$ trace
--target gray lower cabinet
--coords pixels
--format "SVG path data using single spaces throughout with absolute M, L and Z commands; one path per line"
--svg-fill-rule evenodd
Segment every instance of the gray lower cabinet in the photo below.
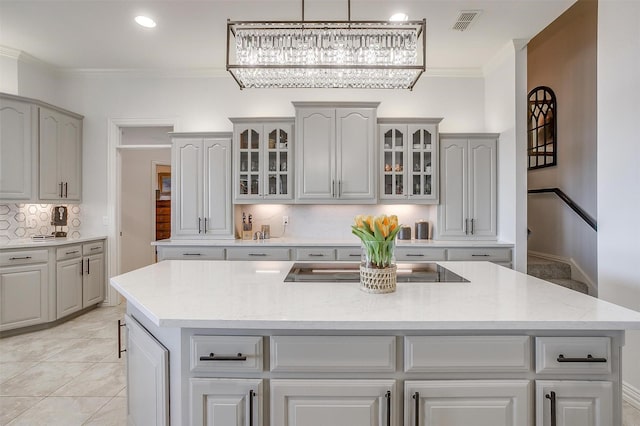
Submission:
M 83 301 L 83 263 L 80 255 L 78 257 L 57 262 L 56 269 L 57 297 L 57 320 L 82 309 Z
M 2 269 L 0 273 L 0 331 L 2 331 L 39 324 L 48 321 L 49 273 L 46 250 L 38 250 L 31 252 L 4 252 L 0 258 L 0 265 Z
M 57 320 L 78 311 L 101 302 L 104 298 L 105 288 L 104 241 L 100 241 L 60 247 L 56 249 L 56 255 L 57 263 L 56 267 L 57 299 Z
M 127 359 L 127 421 L 129 425 L 169 425 L 169 351 L 136 320 L 132 317 L 125 315 L 125 321 L 127 333 L 126 339 L 127 343 L 126 353 Z
M 197 425 L 216 426 L 220 425 L 229 426 L 261 426 L 263 422 L 263 410 L 262 403 L 264 396 L 262 379 L 229 379 L 191 378 L 189 384 L 191 405 L 190 410 L 191 418 L 190 425 Z M 283 423 L 271 423 L 275 424 L 285 424 Z
M 609 381 L 568 381 L 553 381 L 542 380 L 536 382 L 536 426 L 598 426 L 613 425 L 614 424 L 612 393 L 613 395 L 613 383 Z

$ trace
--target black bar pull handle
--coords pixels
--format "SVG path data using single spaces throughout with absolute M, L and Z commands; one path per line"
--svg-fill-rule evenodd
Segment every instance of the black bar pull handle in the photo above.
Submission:
M 183 256 L 201 256 L 201 253 L 184 253 Z
M 9 260 L 27 260 L 33 258 L 30 256 L 24 256 L 20 257 L 10 257 Z
M 307 255 L 310 257 L 323 257 L 326 255 L 322 254 L 311 253 Z
M 409 253 L 405 255 L 408 257 L 423 257 L 426 255 L 422 254 L 415 254 Z
M 201 222 L 202 220 L 199 216 L 198 221 L 198 232 L 200 235 L 201 231 Z
M 415 392 L 413 396 L 411 397 L 415 400 L 414 407 L 414 412 L 415 410 L 414 417 L 414 421 L 415 419 L 414 425 L 416 426 L 420 426 L 419 414 L 420 406 L 420 397 L 419 392 Z
M 121 327 L 125 327 L 127 323 L 125 323 L 120 320 L 118 320 L 118 328 L 117 332 L 118 338 L 118 358 L 120 359 L 122 356 L 122 352 L 126 352 L 126 349 L 122 349 L 121 346 L 122 342 L 121 341 L 121 330 L 120 332 Z
M 255 392 L 252 390 L 250 390 L 249 393 L 249 426 L 253 426 L 253 416 L 254 418 L 253 411 L 253 399 L 254 401 Z
M 70 251 L 64 253 L 67 255 L 69 255 L 79 253 L 79 251 L 77 250 L 73 250 L 75 251 Z
M 562 354 L 558 354 L 557 362 L 587 362 L 606 363 L 607 359 L 603 357 L 594 357 L 590 354 L 588 354 L 586 358 L 570 358 L 566 357 Z
M 491 255 L 487 254 L 472 254 L 472 257 L 488 257 Z
M 387 404 L 386 420 L 386 424 L 387 426 L 391 426 L 391 392 L 387 391 L 385 395 L 386 400 Z
M 201 361 L 246 361 L 247 357 L 241 353 L 239 353 L 235 356 L 231 355 L 216 355 L 213 353 L 211 353 L 207 356 L 202 356 L 198 359 Z
M 360 257 L 363 255 L 359 254 L 349 254 L 349 257 Z
M 207 231 L 207 224 L 208 218 L 205 217 L 204 220 L 204 232 L 206 235 Z
M 550 412 L 551 410 L 550 426 L 556 426 L 557 421 L 556 416 L 556 393 L 553 391 L 549 392 L 551 393 L 545 395 L 545 399 L 546 398 L 550 400 Z
M 68 182 L 65 182 L 64 185 L 65 190 L 64 188 L 65 193 L 64 197 L 67 198 L 68 198 Z
M 60 182 L 59 187 L 60 185 L 60 198 L 63 198 L 63 182 Z
M 90 260 L 91 259 L 87 258 L 87 275 L 90 275 Z
M 268 255 L 265 253 L 250 253 L 247 255 L 255 257 L 264 257 Z
M 471 235 L 475 234 L 474 233 L 474 223 L 475 219 L 472 218 L 471 221 Z

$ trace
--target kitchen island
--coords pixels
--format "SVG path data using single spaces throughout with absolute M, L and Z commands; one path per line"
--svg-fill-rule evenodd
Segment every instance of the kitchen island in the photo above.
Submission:
M 157 424 L 320 425 L 551 425 L 552 410 L 561 425 L 621 425 L 621 350 L 626 329 L 640 329 L 640 313 L 632 311 L 487 262 L 437 262 L 469 281 L 448 283 L 399 283 L 396 293 L 377 295 L 360 292 L 357 283 L 283 282 L 294 262 L 165 261 L 111 279 L 111 285 L 127 299 L 127 341 L 129 414 L 131 420 Z

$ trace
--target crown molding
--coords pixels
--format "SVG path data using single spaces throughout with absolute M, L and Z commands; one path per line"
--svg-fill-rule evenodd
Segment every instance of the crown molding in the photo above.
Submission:
M 39 66 L 55 72 L 59 71 L 59 68 L 51 64 L 29 54 L 23 51 L 0 45 L 0 56 L 9 58 L 14 60 Z
M 147 78 L 151 77 L 158 78 L 204 78 L 225 77 L 229 76 L 228 72 L 220 68 L 176 69 L 160 69 L 156 68 L 142 69 L 108 69 L 86 68 L 61 68 L 59 71 L 68 75 L 74 75 L 90 77 L 98 77 L 102 78 L 107 77 Z
M 427 67 L 427 68 L 423 75 L 427 77 L 445 77 L 468 78 L 480 78 L 484 77 L 483 69 L 481 67 L 473 68 L 431 68 Z

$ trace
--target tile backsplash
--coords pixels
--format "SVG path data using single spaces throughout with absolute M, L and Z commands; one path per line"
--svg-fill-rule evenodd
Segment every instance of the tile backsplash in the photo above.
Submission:
M 42 234 L 49 235 L 54 231 L 54 227 L 51 223 L 51 212 L 54 204 L 0 204 L 0 240 L 7 240 L 27 238 L 37 234 Z M 81 215 L 80 206 L 71 204 L 55 204 L 56 205 L 66 205 L 68 209 L 68 226 L 63 228 L 69 236 L 75 238 L 80 237 Z

